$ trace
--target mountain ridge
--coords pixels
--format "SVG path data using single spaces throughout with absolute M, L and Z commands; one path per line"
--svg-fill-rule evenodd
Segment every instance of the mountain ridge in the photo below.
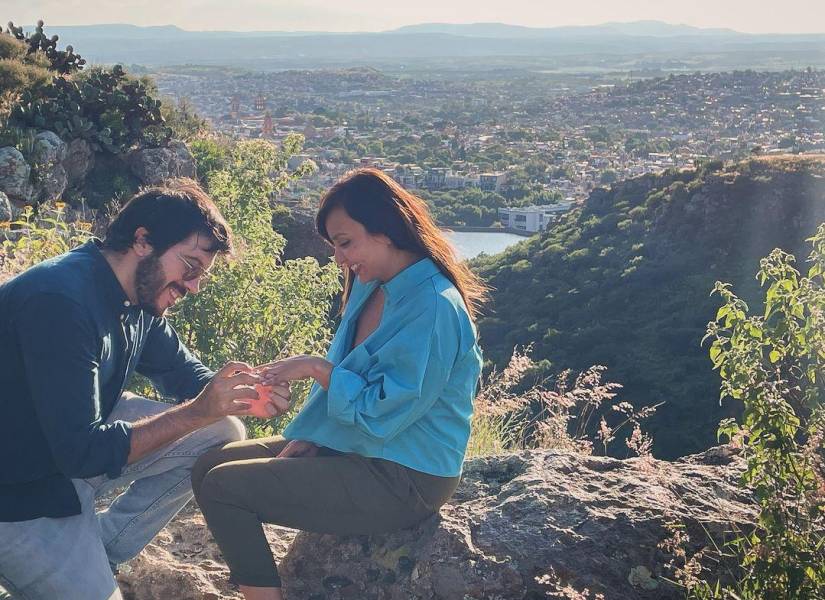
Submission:
M 734 291 L 758 309 L 761 293 L 754 277 L 761 259 L 777 246 L 797 256 L 797 268 L 803 272 L 810 249 L 805 241 L 825 219 L 825 155 L 751 160 L 723 167 L 718 161 L 695 171 L 674 171 L 631 179 L 592 192 L 585 205 L 548 231 L 518 244 L 501 254 L 476 260 L 473 268 L 494 288 L 488 312 L 479 321 L 480 340 L 487 359 L 501 367 L 506 363 L 514 346 L 533 345 L 533 357 L 542 363 L 541 371 L 548 375 L 567 369 L 581 370 L 598 363 L 607 367 L 606 378 L 624 385 L 619 397 L 639 407 L 664 402 L 650 422 L 657 456 L 671 458 L 706 448 L 714 443 L 718 421 L 736 409 L 729 403 L 719 406 L 719 380 L 701 343 L 707 323 L 714 318 L 721 300 L 709 294 L 716 280 L 732 283 Z

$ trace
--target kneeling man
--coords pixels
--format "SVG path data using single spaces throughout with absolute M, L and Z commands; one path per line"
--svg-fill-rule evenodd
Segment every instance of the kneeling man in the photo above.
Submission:
M 246 363 L 230 363 L 214 374 L 186 348 L 163 314 L 188 293 L 197 293 L 218 255 L 232 254 L 231 230 L 209 197 L 192 180 L 178 180 L 140 192 L 117 214 L 102 242 L 94 239 L 65 254 L 39 264 L 0 285 L 0 581 L 15 599 L 102 600 L 121 597 L 113 573 L 118 564 L 134 557 L 192 497 L 190 471 L 198 456 L 211 448 L 245 438 L 244 427 L 235 415 L 247 414 L 258 378 Z M 134 372 L 145 375 L 162 395 L 178 400 L 176 407 L 123 392 Z M 104 511 L 95 513 L 95 498 L 122 486 L 128 486 Z M 272 398 L 281 410 L 290 391 L 275 387 Z

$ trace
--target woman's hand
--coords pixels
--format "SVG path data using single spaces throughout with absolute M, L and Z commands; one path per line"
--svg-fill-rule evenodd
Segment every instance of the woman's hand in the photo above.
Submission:
M 299 440 L 292 440 L 283 448 L 276 458 L 301 457 L 312 457 L 318 454 L 319 448 L 316 444 L 307 441 Z
M 257 368 L 261 378 L 261 382 L 265 385 L 277 385 L 287 383 L 291 381 L 313 378 L 324 387 L 328 387 L 330 374 L 332 370 L 332 364 L 319 357 L 304 355 L 299 355 L 263 365 Z

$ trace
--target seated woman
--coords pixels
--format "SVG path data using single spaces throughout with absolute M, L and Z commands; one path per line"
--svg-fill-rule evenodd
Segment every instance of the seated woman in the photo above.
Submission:
M 472 404 L 482 364 L 473 321 L 486 289 L 458 258 L 428 213 L 425 203 L 378 170 L 363 168 L 340 180 L 322 199 L 316 220 L 318 232 L 334 247 L 334 257 L 345 276 L 342 317 L 326 358 L 299 355 L 261 367 L 262 381 L 273 385 L 312 377 L 316 381 L 302 409 L 280 437 L 234 442 L 201 457 L 192 474 L 193 489 L 204 515 L 230 569 L 231 576 L 247 599 L 281 599 L 280 578 L 260 522 L 316 532 L 339 534 L 371 534 L 409 527 L 436 512 L 452 495 L 458 483 L 470 431 Z

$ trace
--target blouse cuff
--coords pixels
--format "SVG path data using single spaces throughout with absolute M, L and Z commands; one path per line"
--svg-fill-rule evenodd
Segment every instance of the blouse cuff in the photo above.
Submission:
M 327 395 L 328 399 L 328 415 L 346 424 L 355 425 L 355 400 L 367 385 L 366 380 L 359 375 L 346 369 L 337 366 L 332 369 L 330 376 L 330 381 Z

